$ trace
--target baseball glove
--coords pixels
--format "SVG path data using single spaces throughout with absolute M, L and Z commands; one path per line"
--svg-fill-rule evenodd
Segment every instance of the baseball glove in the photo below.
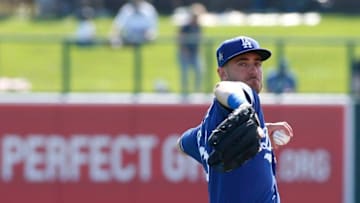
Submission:
M 222 122 L 214 129 L 208 139 L 209 144 L 212 146 L 213 150 L 209 155 L 208 164 L 213 167 L 222 172 L 228 172 L 244 164 L 248 160 L 255 156 L 260 150 L 260 140 L 263 135 L 257 115 L 254 109 L 249 105 L 242 105 L 236 109 Z

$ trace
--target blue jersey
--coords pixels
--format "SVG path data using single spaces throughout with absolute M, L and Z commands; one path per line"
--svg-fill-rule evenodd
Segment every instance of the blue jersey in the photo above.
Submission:
M 223 106 L 215 99 L 208 110 L 207 114 L 200 125 L 194 128 L 189 129 L 182 135 L 181 139 L 180 146 L 185 153 L 189 155 L 202 164 L 207 178 L 210 203 L 276 203 L 280 202 L 275 175 L 275 159 L 265 124 L 263 115 L 258 95 L 253 91 L 253 100 L 252 104 L 258 115 L 261 125 L 266 136 L 261 141 L 262 150 L 253 158 L 237 169 L 225 173 L 219 172 L 207 165 L 207 160 L 212 150 L 207 141 L 213 129 L 225 119 L 231 111 Z

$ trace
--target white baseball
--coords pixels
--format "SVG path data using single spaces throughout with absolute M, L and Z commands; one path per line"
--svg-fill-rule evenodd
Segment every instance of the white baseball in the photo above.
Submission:
M 273 140 L 276 145 L 286 145 L 290 140 L 290 136 L 289 136 L 282 130 L 277 130 L 273 132 Z

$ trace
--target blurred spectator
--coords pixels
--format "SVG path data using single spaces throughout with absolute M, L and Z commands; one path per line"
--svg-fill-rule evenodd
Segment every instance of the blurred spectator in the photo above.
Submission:
M 95 40 L 96 34 L 96 27 L 94 22 L 93 21 L 94 13 L 94 9 L 88 6 L 86 6 L 81 9 L 79 17 L 79 23 L 76 32 L 76 43 L 81 46 L 88 46 L 93 44 Z
M 158 13 L 153 5 L 144 0 L 131 0 L 123 5 L 120 9 L 113 22 L 110 35 L 110 40 L 111 44 L 115 47 L 123 45 L 135 45 L 142 44 L 147 42 L 152 41 L 156 38 L 158 30 Z
M 268 74 L 268 76 L 266 82 L 268 92 L 277 93 L 281 93 L 296 92 L 297 90 L 297 80 L 295 76 L 291 71 L 287 61 L 283 58 L 280 62 L 278 69 L 274 70 Z
M 354 61 L 352 65 L 352 91 L 355 96 L 360 96 L 360 60 L 356 61 Z
M 201 90 L 202 76 L 202 70 L 200 56 L 199 52 L 202 34 L 202 30 L 200 25 L 198 21 L 198 15 L 193 9 L 190 13 L 189 21 L 183 25 L 179 27 L 178 40 L 178 58 L 180 67 L 181 75 L 181 81 L 182 93 L 189 93 L 189 78 L 191 74 L 190 71 L 193 70 L 194 79 L 194 89 L 197 93 Z

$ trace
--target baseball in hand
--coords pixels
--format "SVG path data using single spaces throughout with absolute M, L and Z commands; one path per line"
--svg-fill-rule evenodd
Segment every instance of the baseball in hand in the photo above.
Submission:
M 275 144 L 280 146 L 282 145 L 286 145 L 290 140 L 290 136 L 287 135 L 284 131 L 280 130 L 276 130 L 275 132 L 274 130 L 272 137 L 273 135 L 273 140 Z

